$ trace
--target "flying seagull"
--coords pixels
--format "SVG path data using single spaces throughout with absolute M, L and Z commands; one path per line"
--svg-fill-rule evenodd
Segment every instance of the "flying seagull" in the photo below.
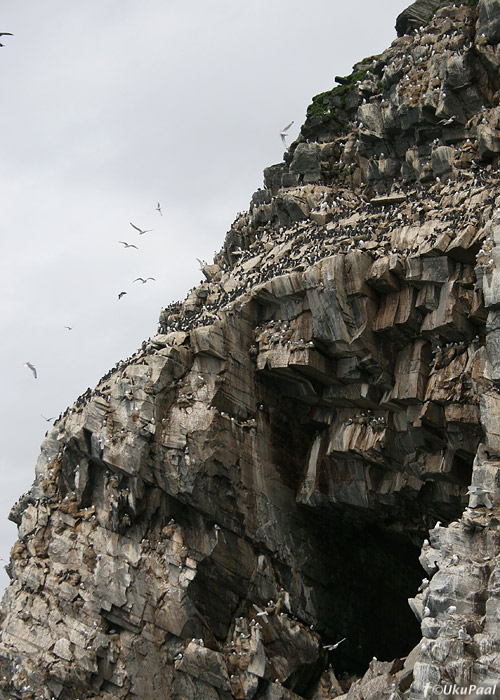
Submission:
M 123 296 L 127 294 L 127 292 L 125 291 L 123 291 L 118 294 L 118 300 L 120 300 Z
M 266 624 L 268 621 L 268 617 L 267 613 L 258 606 L 254 604 L 253 605 L 254 608 L 257 612 L 257 617 L 262 617 L 262 619 Z
M 147 281 L 151 280 L 156 281 L 155 278 L 151 277 L 146 278 L 138 277 L 132 282 L 141 281 L 144 285 Z
M 141 235 L 154 230 L 151 229 L 149 230 L 143 230 L 136 226 L 131 222 L 129 222 L 132 227 L 139 232 L 139 235 Z
M 69 331 L 71 331 L 73 328 L 69 326 L 65 326 L 65 328 Z
M 292 122 L 291 122 L 281 130 L 280 135 L 282 141 L 285 146 L 287 146 L 285 139 L 288 134 L 287 133 L 288 129 L 291 127 L 294 122 L 293 120 Z
M 157 210 L 162 217 L 162 213 L 160 203 L 158 202 L 157 205 L 156 210 L 156 212 Z
M 454 123 L 455 122 L 455 118 L 453 117 L 451 117 L 447 119 L 443 119 L 438 122 L 438 125 L 448 126 Z
M 127 243 L 128 242 L 122 241 L 117 241 L 120 243 L 124 245 L 126 249 L 127 248 L 133 248 L 138 249 L 138 247 L 136 245 Z
M 337 649 L 342 642 L 346 641 L 346 638 L 343 638 L 338 642 L 334 644 L 324 645 L 323 648 L 329 651 L 331 651 Z
M 52 422 L 56 417 L 56 416 L 48 418 L 46 417 L 42 414 L 40 414 L 42 418 L 48 422 Z
M 477 486 L 472 485 L 468 487 L 468 495 L 475 496 L 475 505 L 470 506 L 473 508 L 478 506 L 476 505 L 485 505 L 488 509 L 492 509 L 492 503 L 490 497 L 489 499 L 490 490 Z
M 33 374 L 35 379 L 37 378 L 37 371 L 34 365 L 29 362 L 25 362 L 24 365 L 26 367 L 30 369 L 31 370 Z
M 0 37 L 3 36 L 13 36 L 13 34 L 9 32 L 0 32 Z M 2 43 L 0 43 L 0 47 L 2 47 L 5 45 Z

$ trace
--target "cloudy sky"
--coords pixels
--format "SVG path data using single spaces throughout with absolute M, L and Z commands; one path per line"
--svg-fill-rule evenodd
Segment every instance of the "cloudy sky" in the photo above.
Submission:
M 359 0 L 349 3 L 332 0 L 190 0 L 87 0 L 78 3 L 65 0 L 2 0 L 0 30 L 15 34 L 0 39 L 0 77 L 3 98 L 0 114 L 0 231 L 1 239 L 0 448 L 0 557 L 7 561 L 17 528 L 6 519 L 11 506 L 32 482 L 40 443 L 49 424 L 43 419 L 58 415 L 115 363 L 135 351 L 144 339 L 155 334 L 160 308 L 182 297 L 201 279 L 196 257 L 210 260 L 238 212 L 247 209 L 252 192 L 262 185 L 262 169 L 281 160 L 284 153 L 278 131 L 294 119 L 290 137 L 296 138 L 312 96 L 334 86 L 334 75 L 350 74 L 353 62 L 384 50 L 395 37 L 394 20 L 410 0 Z M 142 236 L 132 229 L 130 222 L 153 231 Z M 28 360 L 38 368 L 38 380 L 23 365 Z M 137 276 L 154 276 L 157 282 L 132 282 Z M 119 240 L 136 244 L 140 250 L 123 248 Z M 1 568 L 0 589 L 9 581 Z M 164 216 L 154 210 L 160 201 Z M 121 290 L 128 294 L 118 301 Z

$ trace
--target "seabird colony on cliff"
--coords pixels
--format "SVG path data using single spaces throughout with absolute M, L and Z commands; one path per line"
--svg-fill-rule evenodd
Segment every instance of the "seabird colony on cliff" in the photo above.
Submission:
M 217 257 L 222 270 L 221 281 L 204 283 L 212 289 L 213 303 L 202 303 L 198 310 L 184 310 L 182 302 L 173 302 L 161 312 L 159 332 L 165 334 L 181 331 L 185 332 L 202 325 L 210 325 L 220 318 L 220 314 L 231 313 L 238 300 L 248 292 L 249 288 L 280 274 L 304 269 L 304 264 L 314 265 L 326 257 L 369 246 L 367 250 L 374 258 L 390 254 L 411 255 L 415 248 L 393 248 L 391 237 L 395 230 L 425 220 L 425 216 L 432 217 L 432 210 L 440 211 L 441 220 L 453 228 L 467 225 L 468 220 L 477 222 L 484 214 L 484 203 L 481 212 L 473 202 L 475 194 L 487 186 L 491 188 L 492 203 L 500 180 L 500 170 L 480 171 L 471 182 L 459 174 L 458 184 L 471 205 L 466 209 L 458 201 L 456 205 L 448 203 L 443 216 L 443 186 L 415 184 L 403 202 L 375 208 L 369 201 L 346 189 L 338 188 L 333 199 L 331 188 L 322 186 L 324 191 L 318 201 L 328 199 L 334 208 L 332 219 L 328 226 L 320 226 L 308 219 L 296 222 L 289 228 L 267 225 L 259 228 L 251 246 L 240 249 L 236 262 L 230 263 L 231 251 L 219 253 Z M 149 338 L 135 354 L 117 363 L 99 380 L 96 390 L 87 389 L 77 400 L 72 408 L 68 408 L 57 420 L 74 411 L 79 412 L 93 396 L 100 396 L 107 401 L 109 395 L 100 388 L 116 371 L 125 372 L 128 365 L 140 362 L 146 356 L 155 353 L 155 341 Z M 246 264 L 260 252 L 265 251 L 272 239 L 275 250 L 287 245 L 287 252 L 281 260 L 265 255 L 251 271 L 245 271 Z M 431 232 L 424 243 L 432 248 L 437 240 L 437 233 Z M 230 280 L 237 283 L 231 291 L 225 291 L 221 286 Z M 420 204 L 424 192 L 429 206 L 427 212 L 422 211 Z M 477 256 L 488 257 L 486 238 Z M 358 223 L 347 223 L 355 211 L 361 214 Z M 171 345 L 178 344 L 175 334 L 163 341 Z M 445 348 L 440 348 L 435 354 L 436 359 Z M 194 286 L 188 295 L 196 291 Z M 370 420 L 369 416 L 358 420 Z

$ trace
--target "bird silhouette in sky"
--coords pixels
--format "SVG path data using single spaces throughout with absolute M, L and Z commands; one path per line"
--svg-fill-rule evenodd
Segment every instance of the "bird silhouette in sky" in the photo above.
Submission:
M 9 32 L 0 32 L 0 37 L 5 36 L 13 36 L 13 34 Z M 5 45 L 2 43 L 0 43 L 0 47 L 2 47 Z
M 145 278 L 139 277 L 135 279 L 134 282 L 141 281 L 144 285 L 147 281 L 151 280 L 156 281 L 155 278 L 151 277 Z
M 28 362 L 25 362 L 24 365 L 25 367 L 29 368 L 32 372 L 35 379 L 37 378 L 37 371 L 35 367 L 32 363 Z
M 117 241 L 120 243 L 124 245 L 126 249 L 127 248 L 133 248 L 138 249 L 138 247 L 136 245 L 127 243 L 128 242 L 122 241 Z
M 153 229 L 145 230 L 143 230 L 138 227 L 131 222 L 129 222 L 132 227 L 139 232 L 139 235 L 141 235 L 151 231 L 153 231 Z
M 51 422 L 55 420 L 56 416 L 47 418 L 42 414 L 40 414 L 42 418 L 48 422 Z

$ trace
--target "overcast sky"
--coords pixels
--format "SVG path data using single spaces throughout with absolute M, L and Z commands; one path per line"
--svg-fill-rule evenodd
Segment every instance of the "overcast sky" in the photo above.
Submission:
M 160 308 L 182 297 L 201 279 L 196 257 L 211 260 L 238 212 L 247 209 L 252 192 L 262 185 L 262 169 L 283 159 L 279 130 L 294 119 L 290 138 L 296 138 L 312 96 L 334 87 L 334 76 L 348 74 L 356 61 L 385 49 L 395 37 L 394 20 L 411 0 L 341 2 L 336 0 L 148 0 L 140 3 L 135 0 L 2 0 L 0 31 L 14 33 L 0 39 L 0 78 L 3 96 L 0 117 L 1 344 L 0 557 L 7 561 L 17 528 L 6 519 L 11 506 L 32 483 L 39 446 L 49 425 L 42 417 L 57 416 L 116 362 L 132 354 L 145 338 L 155 334 Z M 128 223 L 155 230 L 140 237 Z M 157 282 L 132 283 L 137 276 L 154 276 Z M 37 366 L 38 380 L 23 365 L 26 360 Z M 139 245 L 139 250 L 123 248 L 119 240 Z M 9 581 L 1 568 L 0 589 Z M 159 201 L 164 217 L 154 210 Z M 118 302 L 121 290 L 129 293 Z

